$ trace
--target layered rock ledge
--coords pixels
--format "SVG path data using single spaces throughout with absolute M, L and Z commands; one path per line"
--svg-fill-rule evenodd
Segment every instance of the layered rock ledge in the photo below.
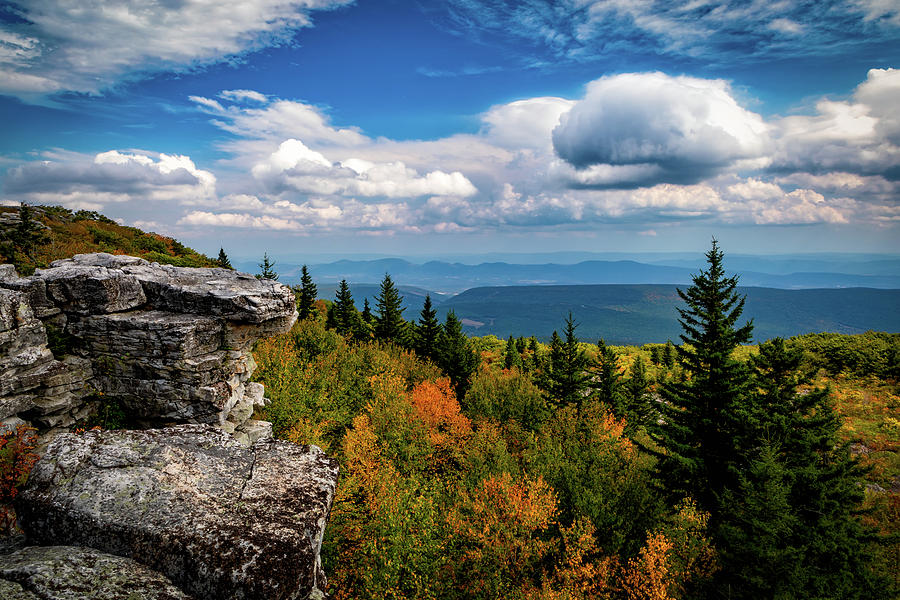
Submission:
M 57 436 L 32 472 L 26 490 L 16 499 L 16 510 L 30 543 L 84 546 L 132 559 L 161 573 L 187 593 L 199 599 L 293 599 L 322 598 L 325 581 L 319 559 L 325 524 L 332 504 L 337 477 L 337 463 L 314 446 L 302 446 L 266 438 L 247 448 L 219 429 L 208 425 L 184 425 L 160 430 L 128 431 L 91 431 Z
M 92 411 L 91 400 L 100 394 L 121 404 L 133 420 L 144 426 L 172 423 L 213 423 L 249 442 L 266 431 L 265 426 L 247 421 L 255 406 L 264 402 L 261 387 L 248 381 L 255 367 L 250 350 L 256 339 L 288 330 L 296 319 L 295 296 L 287 286 L 228 270 L 215 268 L 183 268 L 151 263 L 139 258 L 96 253 L 58 261 L 29 277 L 19 278 L 8 264 L 0 267 L 0 426 L 28 422 L 42 430 L 63 431 Z

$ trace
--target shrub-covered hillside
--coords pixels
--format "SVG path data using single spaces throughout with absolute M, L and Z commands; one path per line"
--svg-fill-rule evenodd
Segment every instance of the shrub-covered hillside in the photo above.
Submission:
M 741 325 L 741 302 L 714 246 L 708 267 L 685 293 L 682 343 L 624 347 L 579 342 L 572 315 L 546 345 L 531 339 L 466 338 L 453 312 L 442 325 L 428 302 L 415 322 L 401 317 L 398 291 L 387 276 L 374 306 L 358 311 L 345 281 L 332 302 L 311 303 L 315 290 L 309 281 L 299 289 L 302 318 L 290 333 L 257 343 L 257 377 L 272 402 L 258 416 L 272 421 L 276 436 L 323 447 L 341 462 L 341 477 L 322 553 L 334 598 L 561 599 L 657 600 L 739 598 L 897 599 L 900 471 L 898 467 L 897 362 L 900 335 L 871 333 L 860 336 L 821 334 L 749 345 L 752 324 Z
M 30 274 L 36 268 L 46 267 L 50 262 L 83 253 L 100 252 L 138 256 L 153 262 L 192 267 L 217 266 L 216 262 L 169 237 L 122 225 L 94 211 L 74 211 L 58 206 L 21 206 L 0 206 L 0 262 L 14 264 L 21 275 Z

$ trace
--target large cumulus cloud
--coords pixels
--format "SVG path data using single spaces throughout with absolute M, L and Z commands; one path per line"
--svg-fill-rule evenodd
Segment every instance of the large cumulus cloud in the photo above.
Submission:
M 873 69 L 868 72 L 866 80 L 858 86 L 849 100 L 839 101 L 824 99 L 816 103 L 814 114 L 790 116 L 777 121 L 778 140 L 773 167 L 783 171 L 803 171 L 817 173 L 840 171 L 865 175 L 881 175 L 900 181 L 900 112 L 897 108 L 900 97 L 900 69 Z
M 112 150 L 91 156 L 73 153 L 48 153 L 44 160 L 27 163 L 11 169 L 4 180 L 3 191 L 6 196 L 35 203 L 60 204 L 73 208 L 100 210 L 110 203 L 143 202 L 161 202 L 192 205 L 211 204 L 216 202 L 216 178 L 210 171 L 199 169 L 188 156 L 136 151 L 126 152 Z
M 688 184 L 697 182 L 735 165 L 738 161 L 763 157 L 769 144 L 767 125 L 760 116 L 741 107 L 731 95 L 728 84 L 724 81 L 671 76 L 661 73 L 638 73 L 605 77 L 588 84 L 586 96 L 561 117 L 559 125 L 553 131 L 553 147 L 558 155 L 577 169 L 600 168 L 609 172 L 606 177 L 584 177 L 581 182 L 585 186 L 611 187 L 616 185 L 615 170 L 624 171 L 621 179 L 635 186 L 662 182 Z

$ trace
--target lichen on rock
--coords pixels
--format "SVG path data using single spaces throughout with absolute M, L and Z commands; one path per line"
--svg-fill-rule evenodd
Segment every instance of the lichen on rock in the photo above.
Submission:
M 247 447 L 210 425 L 183 425 L 159 430 L 129 431 L 91 431 L 57 436 L 33 470 L 26 489 L 17 497 L 16 510 L 30 543 L 87 546 L 136 560 L 164 574 L 183 590 L 201 599 L 302 599 L 320 597 L 325 584 L 319 554 L 337 480 L 337 463 L 315 446 L 301 446 L 268 438 Z

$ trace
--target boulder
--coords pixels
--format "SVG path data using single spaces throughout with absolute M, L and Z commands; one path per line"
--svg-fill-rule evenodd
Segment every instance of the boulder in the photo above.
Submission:
M 7 555 L 0 555 L 0 598 L 7 600 L 191 600 L 191 598 L 176 587 L 164 576 L 130 559 L 106 554 L 89 548 L 62 546 L 27 547 Z
M 16 498 L 17 515 L 30 543 L 88 546 L 116 555 L 132 558 L 167 576 L 183 590 L 201 599 L 292 599 L 321 598 L 325 580 L 319 557 L 326 519 L 333 501 L 338 465 L 315 446 L 300 446 L 266 437 L 248 448 L 217 428 L 206 425 L 183 425 L 160 430 L 128 431 L 91 431 L 57 436 L 33 470 L 24 491 Z

